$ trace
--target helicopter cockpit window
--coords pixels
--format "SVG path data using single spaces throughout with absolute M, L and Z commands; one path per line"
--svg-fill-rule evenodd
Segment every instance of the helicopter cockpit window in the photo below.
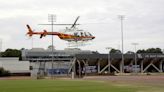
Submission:
M 78 31 L 77 34 L 78 38 L 80 35 L 80 33 Z
M 74 36 L 78 36 L 78 33 L 74 33 Z
M 89 33 L 88 31 L 89 36 L 93 36 Z
M 81 32 L 81 36 L 84 36 L 83 32 Z
M 68 30 L 68 27 L 66 27 L 66 30 Z
M 84 34 L 85 36 L 89 36 L 88 35 L 85 31 Z

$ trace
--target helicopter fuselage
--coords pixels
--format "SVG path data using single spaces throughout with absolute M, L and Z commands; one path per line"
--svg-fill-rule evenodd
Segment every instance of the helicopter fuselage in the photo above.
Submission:
M 29 32 L 27 33 L 29 36 L 36 35 L 40 35 L 40 38 L 44 37 L 48 35 L 54 35 L 55 37 L 55 35 L 59 37 L 60 39 L 70 42 L 74 41 L 75 42 L 82 41 L 86 41 L 93 40 L 95 37 L 90 34 L 89 32 L 85 32 L 81 30 L 70 33 L 65 32 L 67 33 L 59 32 L 48 32 L 45 30 L 42 31 L 44 32 L 33 32 L 28 24 L 27 27 Z
M 83 41 L 81 42 L 92 40 L 96 37 L 92 36 L 89 32 L 86 32 L 82 30 L 78 30 L 76 27 L 76 25 L 80 25 L 76 23 L 80 16 L 78 16 L 74 22 L 73 24 L 52 24 L 55 25 L 72 25 L 70 28 L 66 27 L 67 28 L 62 31 L 64 32 L 48 32 L 45 30 L 42 31 L 44 32 L 33 32 L 29 25 L 27 25 L 28 30 L 27 34 L 30 36 L 35 35 L 40 35 L 40 38 L 45 37 L 47 35 L 55 35 L 59 37 L 60 39 L 70 42 L 76 42 Z

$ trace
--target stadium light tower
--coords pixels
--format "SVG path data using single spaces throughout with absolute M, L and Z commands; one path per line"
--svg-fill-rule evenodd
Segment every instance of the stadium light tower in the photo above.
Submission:
M 124 43 L 123 30 L 123 21 L 125 17 L 124 15 L 118 15 L 119 20 L 120 18 L 121 24 L 121 36 L 122 48 L 121 46 L 122 50 L 122 58 L 121 63 L 122 67 L 120 67 L 120 70 L 122 74 L 124 71 Z
M 137 66 L 136 68 L 137 64 L 137 55 L 136 46 L 140 44 L 137 43 L 132 43 L 132 45 L 134 45 L 135 57 L 135 73 L 137 73 Z
M 50 24 L 51 26 L 51 28 L 52 34 L 53 32 L 54 27 L 53 29 L 54 22 L 56 22 L 56 15 L 52 14 L 49 14 L 48 17 L 48 22 L 52 23 Z M 51 42 L 52 40 L 52 49 L 51 47 L 52 51 L 52 79 L 54 76 L 53 77 L 54 74 L 53 69 L 55 68 L 53 67 L 54 61 L 54 53 L 53 55 L 54 50 L 53 37 L 53 35 L 52 36 L 51 40 L 52 38 Z
M 53 25 L 54 27 L 54 22 L 56 22 L 56 15 L 54 14 L 48 14 L 48 22 L 50 22 L 50 24 L 38 24 L 41 25 L 50 25 L 51 27 L 51 32 L 53 33 L 53 28 L 54 30 Z M 54 66 L 53 68 L 54 60 L 54 52 L 53 54 L 54 50 L 53 37 L 53 35 L 52 36 L 51 41 L 52 49 L 51 47 L 52 51 L 52 69 L 51 73 L 52 73 L 51 77 L 53 80 L 54 75 L 53 77 L 54 73 L 53 75 L 54 71 L 53 73 Z

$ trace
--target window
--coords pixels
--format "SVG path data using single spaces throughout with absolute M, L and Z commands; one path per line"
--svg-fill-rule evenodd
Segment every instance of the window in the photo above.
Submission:
M 74 36 L 78 36 L 78 33 L 76 32 L 75 31 Z
M 83 35 L 88 36 L 86 32 L 83 33 L 85 34 Z
M 81 36 L 84 36 L 83 32 L 81 32 Z
M 89 36 L 93 36 L 89 33 L 88 31 Z

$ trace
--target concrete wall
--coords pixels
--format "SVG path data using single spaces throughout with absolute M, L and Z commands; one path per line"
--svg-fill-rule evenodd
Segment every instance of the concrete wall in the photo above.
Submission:
M 30 64 L 29 61 L 19 61 L 19 59 L 18 58 L 14 58 L 10 57 L 12 58 L 0 58 L 0 67 L 2 67 L 6 70 L 10 71 L 12 73 L 26 73 L 30 72 L 29 69 Z

